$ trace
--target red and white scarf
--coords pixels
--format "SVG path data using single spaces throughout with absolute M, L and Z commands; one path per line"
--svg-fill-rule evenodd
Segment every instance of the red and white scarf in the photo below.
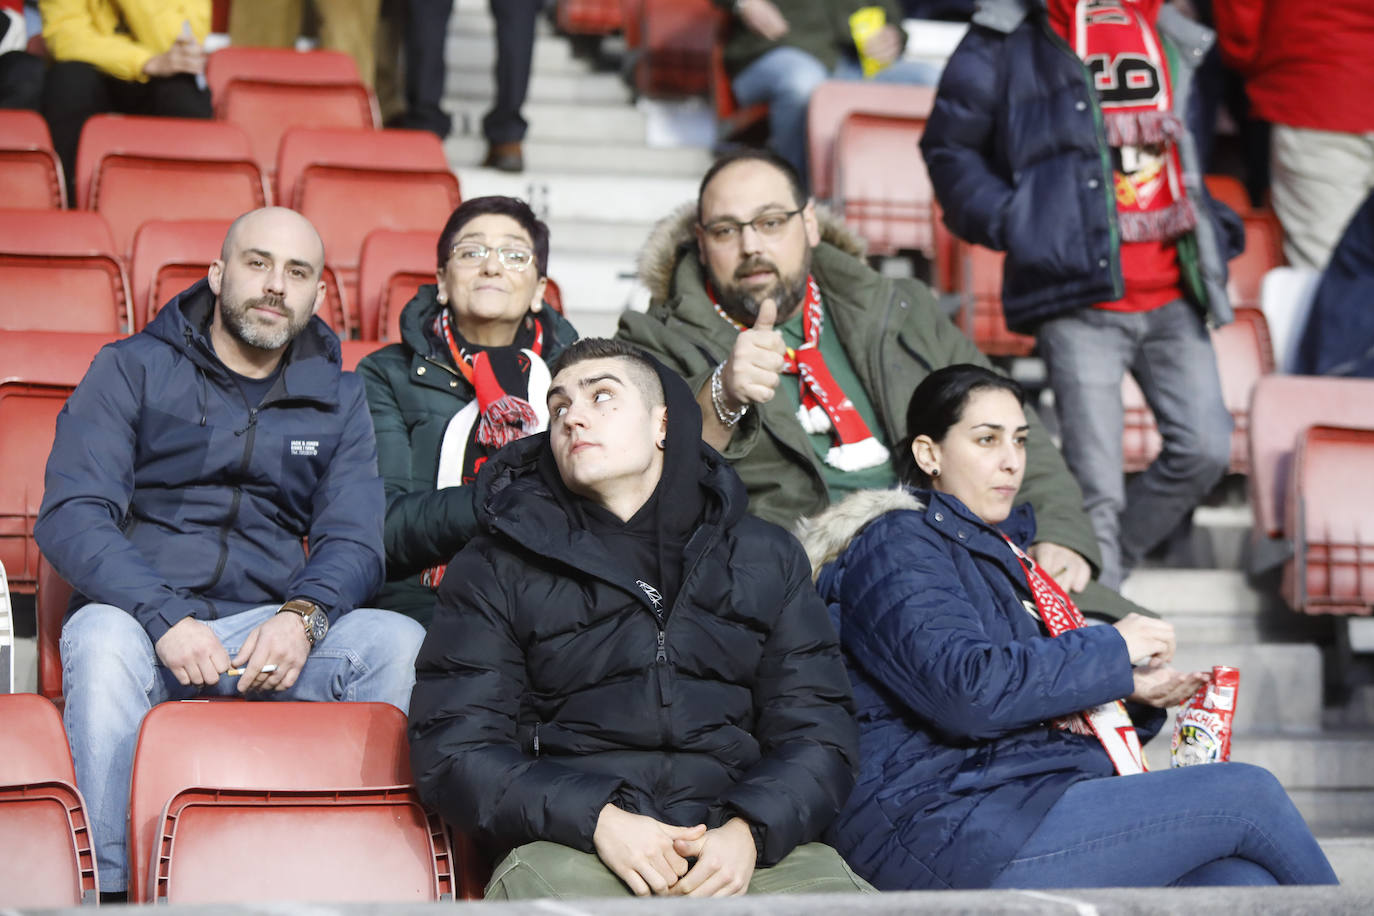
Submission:
M 1115 700 L 1084 711 L 1057 718 L 1052 723 L 1055 727 L 1078 734 L 1092 734 L 1099 740 L 1119 775 L 1137 774 L 1147 771 L 1140 742 L 1123 702 Z M 1037 616 L 1052 637 L 1086 626 L 1086 621 L 1074 603 L 1053 578 L 1048 575 L 1014 543 L 1006 539 L 1024 570 L 1033 596 Z
M 476 396 L 450 419 L 441 443 L 436 480 L 436 489 L 472 484 L 485 461 L 501 447 L 547 428 L 546 394 L 551 378 L 542 357 L 544 333 L 543 324 L 531 314 L 525 317 L 511 346 L 486 348 L 469 345 L 455 334 L 449 308 L 442 308 L 431 328 L 447 345 L 456 370 L 472 385 Z M 446 563 L 424 570 L 422 583 L 437 589 L 444 575 Z
M 1153 23 L 1162 0 L 1055 0 L 1051 9 L 1052 21 L 1090 71 L 1102 113 L 1108 144 L 1112 148 L 1117 209 L 1121 239 L 1125 242 L 1169 241 L 1196 227 L 1196 215 L 1184 191 L 1177 142 L 1186 129 L 1172 109 L 1172 89 L 1168 67 Z
M 803 344 L 786 350 L 783 372 L 799 376 L 801 401 L 796 417 L 807 434 L 831 433 L 834 443 L 823 458 L 827 464 L 843 471 L 857 471 L 881 465 L 889 460 L 888 450 L 872 433 L 858 410 L 845 394 L 828 369 L 820 348 L 820 341 L 824 325 L 823 307 L 819 287 L 813 276 L 808 276 L 803 312 Z M 713 289 L 708 285 L 708 295 L 718 315 L 740 331 L 746 330 L 745 326 L 735 320 L 719 305 Z

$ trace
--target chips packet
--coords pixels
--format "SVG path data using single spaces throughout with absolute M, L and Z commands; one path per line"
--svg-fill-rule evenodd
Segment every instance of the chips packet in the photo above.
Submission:
M 1181 709 L 1176 719 L 1171 745 L 1171 766 L 1176 767 L 1228 761 L 1230 757 L 1232 728 L 1239 682 L 1239 672 L 1237 668 L 1226 666 L 1214 666 L 1210 678 Z

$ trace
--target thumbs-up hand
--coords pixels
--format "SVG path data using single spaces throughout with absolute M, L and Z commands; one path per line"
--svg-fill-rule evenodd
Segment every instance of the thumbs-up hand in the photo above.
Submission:
M 761 304 L 753 326 L 740 332 L 721 372 L 721 383 L 728 408 L 737 409 L 749 403 L 763 403 L 773 399 L 785 361 L 786 347 L 780 332 L 773 327 L 777 319 L 777 304 L 771 296 Z

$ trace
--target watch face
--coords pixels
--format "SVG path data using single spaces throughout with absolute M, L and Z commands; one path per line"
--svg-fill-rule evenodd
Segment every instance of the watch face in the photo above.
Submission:
M 328 617 L 322 610 L 316 609 L 305 619 L 311 632 L 312 644 L 318 644 L 324 637 L 327 632 L 329 626 Z

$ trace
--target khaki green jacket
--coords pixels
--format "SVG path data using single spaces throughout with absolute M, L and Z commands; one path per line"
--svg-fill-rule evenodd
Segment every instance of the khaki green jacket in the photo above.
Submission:
M 940 312 L 929 289 L 917 280 L 882 277 L 862 260 L 862 243 L 837 221 L 822 215 L 822 242 L 814 251 L 812 270 L 822 290 L 828 329 L 838 335 L 881 421 L 886 442 L 895 443 L 905 436 L 905 412 L 912 391 L 932 370 L 956 363 L 989 364 L 985 356 Z M 640 259 L 640 276 L 652 293 L 648 313 L 625 312 L 615 336 L 645 348 L 682 374 L 696 391 L 709 382 L 710 373 L 729 355 L 737 332 L 715 312 L 707 296 L 692 232 L 693 210 L 687 207 L 657 227 Z M 829 494 L 812 444 L 782 397 L 750 408 L 724 451 L 747 487 L 751 513 L 790 529 L 799 518 L 821 512 L 829 505 Z M 1082 506 L 1082 493 L 1034 411 L 1028 411 L 1031 428 L 1021 499 L 1034 506 L 1040 539 L 1074 549 L 1097 568 L 1100 560 L 1096 538 Z M 1079 597 L 1082 608 L 1115 616 L 1137 607 L 1096 584 Z

